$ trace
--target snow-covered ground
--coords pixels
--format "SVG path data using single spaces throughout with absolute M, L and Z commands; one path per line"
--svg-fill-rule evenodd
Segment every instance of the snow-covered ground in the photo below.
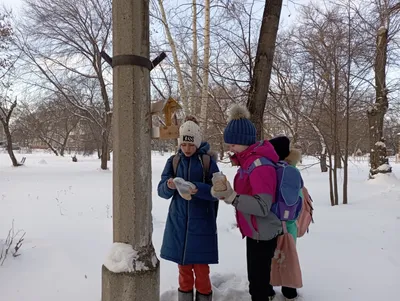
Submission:
M 5 239 L 14 219 L 15 230 L 24 229 L 26 236 L 18 257 L 9 256 L 0 268 L 0 301 L 71 301 L 99 301 L 101 294 L 101 267 L 112 245 L 112 172 L 99 170 L 99 161 L 94 158 L 78 157 L 79 163 L 73 163 L 70 157 L 61 158 L 48 154 L 28 154 L 24 167 L 12 168 L 7 154 L 0 154 L 0 238 Z M 368 172 L 367 162 L 352 162 L 350 166 L 349 205 L 330 207 L 327 173 L 321 175 L 317 165 L 303 170 L 303 176 L 315 203 L 315 221 L 310 234 L 298 240 L 304 287 L 299 291 L 306 301 L 369 301 L 398 300 L 396 289 L 400 284 L 400 181 L 393 176 L 384 176 L 372 182 L 366 180 Z M 234 225 L 233 208 L 221 203 L 218 217 L 220 264 L 211 267 L 216 301 L 248 301 L 245 255 L 245 242 Z M 153 168 L 153 197 L 154 243 L 158 254 L 161 243 L 169 201 L 158 198 L 156 188 L 167 157 L 154 154 L 152 158 Z M 161 283 L 162 301 L 177 301 L 177 268 L 175 264 L 161 260 Z M 220 163 L 220 167 L 231 180 L 236 170 Z M 393 164 L 394 173 L 400 175 L 400 165 Z M 313 163 L 313 159 L 306 159 L 304 165 Z M 280 292 L 277 301 L 281 300 Z

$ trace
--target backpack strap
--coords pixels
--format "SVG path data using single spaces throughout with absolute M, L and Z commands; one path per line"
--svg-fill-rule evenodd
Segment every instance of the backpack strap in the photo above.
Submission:
M 173 164 L 173 177 L 176 177 L 177 173 L 177 168 L 180 160 L 180 156 L 177 154 L 175 155 L 173 155 L 172 166 Z
M 211 162 L 211 158 L 210 155 L 206 154 L 204 154 L 200 157 L 199 155 L 199 158 L 203 168 L 203 182 L 205 183 L 209 175 L 210 166 Z M 171 157 L 173 157 L 172 161 L 173 169 L 173 176 L 176 177 L 177 173 L 177 168 L 179 164 L 180 160 L 180 156 L 178 154 Z
M 276 167 L 276 164 L 270 160 L 264 157 L 259 157 L 261 158 L 256 159 L 249 167 L 246 172 L 248 174 L 250 174 L 256 167 L 263 166 L 263 165 Z
M 284 234 L 288 233 L 286 221 L 282 221 L 282 228 L 283 234 Z M 297 219 L 296 221 L 296 227 L 297 225 Z
M 264 157 L 259 157 L 261 158 L 256 159 L 248 168 L 247 170 L 243 170 L 241 167 L 239 168 L 240 178 L 244 177 L 243 176 L 243 173 L 250 175 L 253 170 L 257 167 L 265 165 L 268 166 L 272 166 L 275 168 L 278 166 L 272 161 Z
M 203 182 L 206 183 L 208 179 L 209 175 L 211 159 L 210 155 L 206 154 L 202 154 L 200 162 L 201 161 L 203 169 Z

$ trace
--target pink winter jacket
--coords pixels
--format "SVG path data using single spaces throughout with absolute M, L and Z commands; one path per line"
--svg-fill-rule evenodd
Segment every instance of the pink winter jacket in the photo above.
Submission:
M 279 235 L 282 231 L 282 224 L 275 214 L 270 211 L 272 205 L 275 201 L 275 196 L 277 181 L 275 167 L 262 165 L 255 168 L 249 175 L 247 171 L 253 162 L 260 157 L 264 157 L 274 162 L 278 162 L 279 158 L 270 142 L 266 141 L 262 141 L 254 144 L 244 151 L 235 155 L 231 158 L 233 162 L 240 166 L 234 180 L 234 189 L 238 195 L 233 203 L 236 209 L 236 213 L 237 223 L 243 236 L 247 236 L 256 240 L 269 240 Z

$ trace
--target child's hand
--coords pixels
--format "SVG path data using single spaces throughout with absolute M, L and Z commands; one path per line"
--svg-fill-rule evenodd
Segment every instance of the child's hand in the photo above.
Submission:
M 174 182 L 173 183 L 173 178 L 170 178 L 169 180 L 168 178 L 167 185 L 169 189 L 174 189 L 175 191 L 176 187 L 176 186 Z
M 213 186 L 214 191 L 219 192 L 228 190 L 227 189 L 226 181 L 219 180 L 218 182 L 217 180 Z
M 236 193 L 231 186 L 230 182 L 228 180 L 226 183 L 227 189 L 224 191 L 215 191 L 213 186 L 211 189 L 211 194 L 215 197 L 221 200 L 226 201 L 224 202 L 231 205 L 237 195 Z
M 191 195 L 193 195 L 197 193 L 198 191 L 198 189 L 197 188 L 191 189 L 193 188 L 189 188 L 189 191 Z

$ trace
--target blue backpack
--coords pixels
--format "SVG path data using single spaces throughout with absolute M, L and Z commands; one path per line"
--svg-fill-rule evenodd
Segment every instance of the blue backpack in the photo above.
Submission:
M 255 168 L 263 165 L 275 167 L 277 177 L 277 188 L 275 197 L 275 201 L 272 205 L 271 210 L 281 221 L 288 221 L 295 220 L 299 217 L 303 203 L 301 192 L 304 184 L 300 173 L 298 169 L 290 165 L 284 161 L 280 161 L 276 163 L 262 156 L 261 158 L 257 159 L 251 164 L 246 173 L 250 174 Z

